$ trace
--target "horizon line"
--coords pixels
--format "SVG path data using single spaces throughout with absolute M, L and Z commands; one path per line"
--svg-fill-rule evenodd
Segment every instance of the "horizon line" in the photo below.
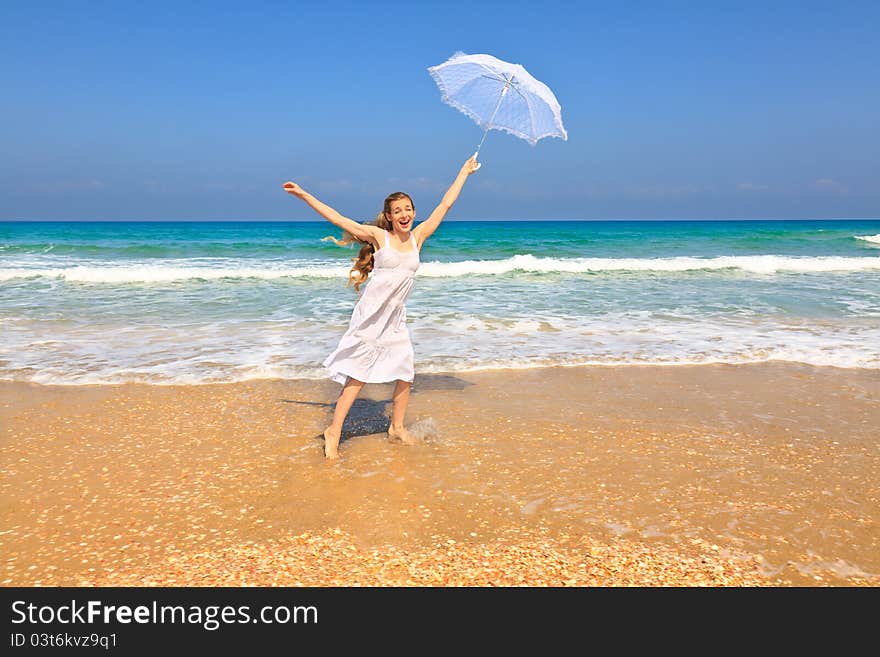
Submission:
M 512 219 L 446 219 L 443 223 L 474 223 L 531 222 L 535 223 L 552 222 L 664 222 L 709 222 L 732 221 L 880 221 L 880 217 L 820 217 L 780 218 L 769 217 L 763 218 L 732 217 L 718 218 L 680 218 L 672 218 L 578 219 Z M 0 219 L 0 223 L 325 223 L 326 219 L 314 219 Z

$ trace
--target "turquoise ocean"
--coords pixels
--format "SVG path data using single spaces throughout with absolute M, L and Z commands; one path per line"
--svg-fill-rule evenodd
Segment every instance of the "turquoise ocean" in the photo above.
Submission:
M 406 306 L 416 355 L 416 373 L 581 365 L 744 363 L 774 360 L 850 368 L 880 368 L 880 220 L 796 221 L 591 221 L 445 222 L 425 246 L 414 290 Z M 135 381 L 161 384 L 226 382 L 258 378 L 323 378 L 328 374 L 320 365 L 345 330 L 358 295 L 345 283 L 353 251 L 320 239 L 340 231 L 325 222 L 0 222 L 0 379 L 52 384 L 93 384 Z

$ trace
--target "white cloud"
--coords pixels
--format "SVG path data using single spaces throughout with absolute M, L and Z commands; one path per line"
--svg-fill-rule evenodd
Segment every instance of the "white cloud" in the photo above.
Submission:
M 88 191 L 98 191 L 106 188 L 108 186 L 102 180 L 94 179 L 88 180 L 56 180 L 32 184 L 28 186 L 31 191 L 35 191 L 41 193 L 70 193 Z
M 830 178 L 821 178 L 823 179 L 818 179 L 813 182 L 813 187 L 820 191 L 834 193 L 844 195 L 849 192 L 849 187 Z
M 693 195 L 705 190 L 699 186 L 695 185 L 676 185 L 655 184 L 650 185 L 631 187 L 628 191 L 636 196 L 645 197 L 663 198 L 668 197 L 677 197 Z
M 384 184 L 386 188 L 394 190 L 400 190 L 406 192 L 420 192 L 443 193 L 448 189 L 449 183 L 436 180 L 427 177 L 407 178 L 392 177 L 387 179 Z
M 251 193 L 257 190 L 253 185 L 242 185 L 234 183 L 221 183 L 206 183 L 202 186 L 206 191 L 213 192 Z
M 326 194 L 331 194 L 350 191 L 353 187 L 353 182 L 349 179 L 333 179 L 331 180 L 321 180 L 314 183 L 314 187 L 321 193 Z

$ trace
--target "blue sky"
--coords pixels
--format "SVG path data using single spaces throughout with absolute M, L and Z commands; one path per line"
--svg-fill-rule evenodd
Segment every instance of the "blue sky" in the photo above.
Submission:
M 482 169 L 470 179 L 450 219 L 877 218 L 880 207 L 880 2 L 571 2 L 514 3 L 114 2 L 52 2 L 3 0 L 0 13 L 0 220 L 277 220 L 318 219 L 305 205 L 283 194 L 280 183 L 292 178 L 346 215 L 362 220 L 375 214 L 386 194 L 402 188 L 426 217 L 482 135 L 472 120 L 444 104 L 426 69 L 458 51 L 489 54 L 521 64 L 556 92 L 569 140 L 545 139 L 534 147 L 507 134 L 491 131 L 481 152 Z

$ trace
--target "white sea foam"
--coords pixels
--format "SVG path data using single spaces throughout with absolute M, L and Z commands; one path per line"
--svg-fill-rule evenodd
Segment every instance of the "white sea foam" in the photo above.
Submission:
M 428 314 L 410 319 L 411 331 L 417 347 L 416 371 L 423 374 L 556 366 L 599 365 L 679 365 L 789 361 L 822 366 L 880 369 L 880 323 L 875 319 L 806 320 L 797 318 L 665 318 L 639 310 L 592 317 L 550 317 L 539 313 L 531 317 L 504 318 L 465 314 L 451 319 Z M 0 378 L 48 384 L 100 384 L 136 381 L 158 384 L 193 384 L 269 378 L 325 378 L 327 373 L 319 364 L 334 345 L 345 326 L 327 323 L 323 318 L 292 323 L 259 320 L 236 323 L 134 324 L 109 330 L 100 326 L 71 325 L 64 327 L 38 321 L 23 322 L 4 328 L 5 343 L 0 346 Z
M 266 268 L 218 267 L 189 267 L 150 265 L 134 265 L 132 266 L 78 266 L 47 269 L 43 268 L 16 268 L 0 269 L 0 281 L 33 277 L 58 278 L 74 282 L 122 284 L 127 283 L 163 283 L 176 281 L 197 279 L 208 280 L 256 278 L 269 280 L 290 277 L 338 278 L 347 276 L 347 269 L 338 267 L 301 267 L 270 269 Z
M 539 273 L 673 272 L 736 270 L 759 274 L 829 272 L 844 272 L 880 270 L 880 257 L 811 256 L 807 257 L 768 255 L 745 256 L 645 258 L 543 258 L 525 254 L 499 260 L 472 260 L 456 262 L 424 262 L 418 276 L 442 278 L 472 276 L 502 275 L 514 272 Z M 311 264 L 303 266 L 244 267 L 214 263 L 209 266 L 194 266 L 139 264 L 117 266 L 92 264 L 69 267 L 21 267 L 0 269 L 0 281 L 36 277 L 55 278 L 73 282 L 118 284 L 131 283 L 162 283 L 187 280 L 314 278 L 347 278 L 349 266 Z M 880 240 L 880 236 L 871 236 L 867 241 Z
M 467 261 L 451 263 L 427 262 L 420 268 L 419 275 L 441 277 L 452 277 L 479 274 L 485 275 L 502 274 L 517 271 L 540 273 L 584 273 L 617 271 L 646 272 L 675 272 L 734 269 L 763 274 L 782 272 L 814 272 L 853 271 L 880 269 L 880 257 L 856 257 L 822 256 L 804 257 L 769 255 L 749 256 L 725 256 L 709 258 L 686 257 L 656 258 L 575 258 L 570 259 L 540 258 L 527 254 L 503 260 L 491 261 Z
M 875 235 L 865 236 L 854 236 L 856 239 L 868 242 L 874 244 L 880 245 L 880 234 Z

